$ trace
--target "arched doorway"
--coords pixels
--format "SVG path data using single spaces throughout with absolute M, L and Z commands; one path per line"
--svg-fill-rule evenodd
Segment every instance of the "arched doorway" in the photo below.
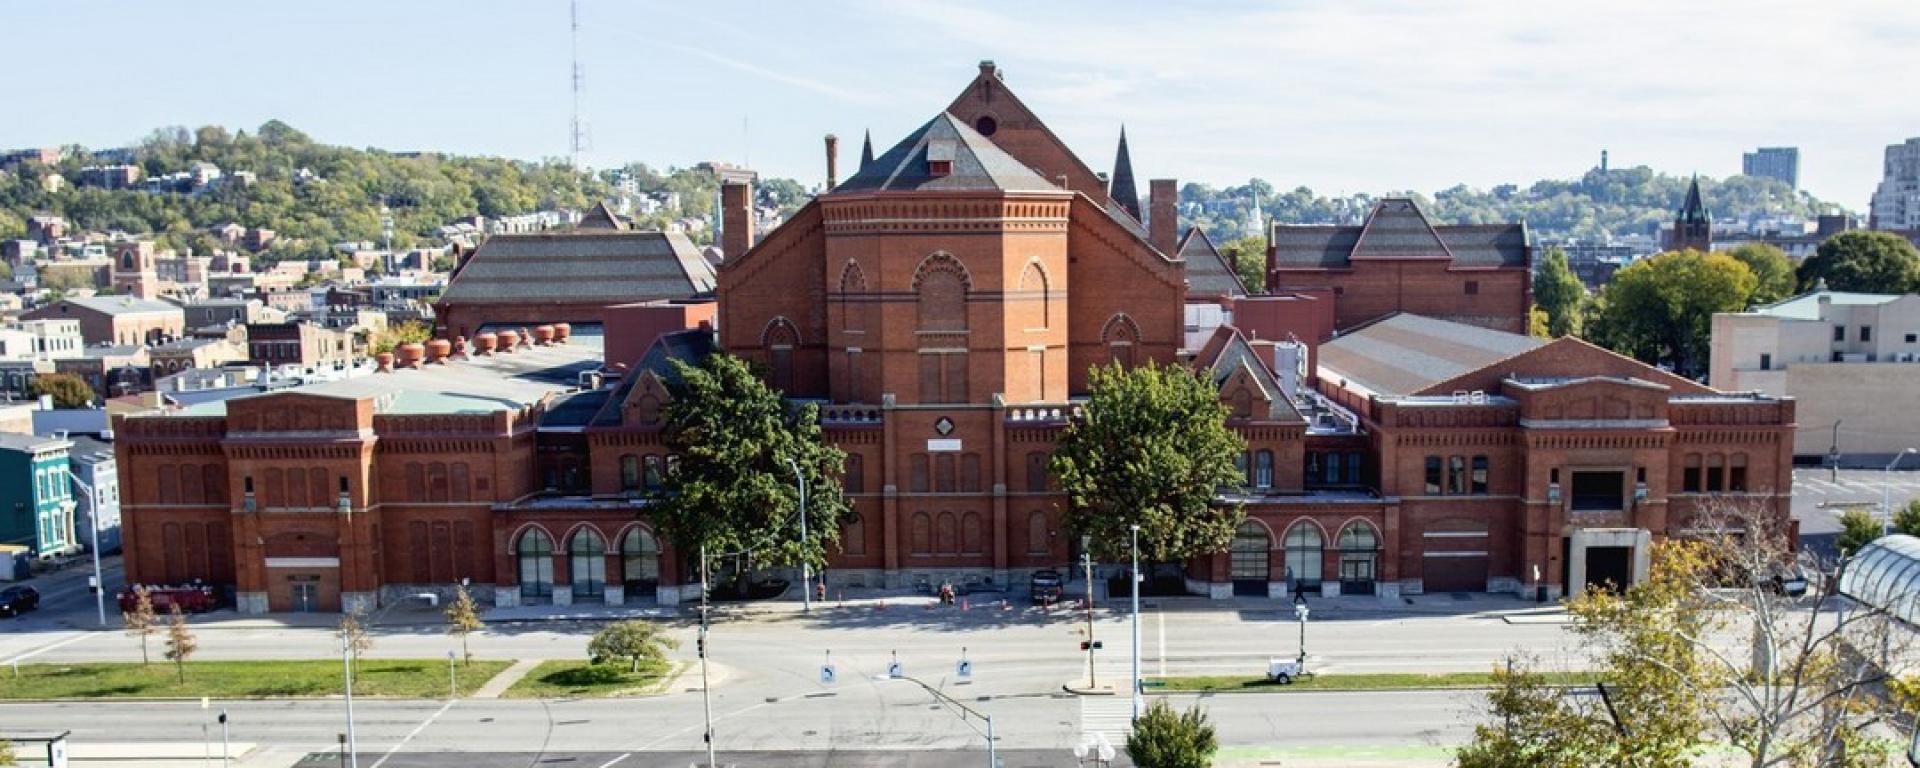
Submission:
M 1370 524 L 1356 519 L 1341 530 L 1338 540 L 1339 556 L 1339 572 L 1342 594 L 1370 594 L 1374 593 L 1379 547 L 1378 535 Z
M 569 548 L 571 592 L 574 602 L 604 600 L 606 579 L 606 545 L 600 534 L 590 528 L 581 528 L 572 535 L 569 542 Z
M 530 603 L 551 598 L 553 586 L 553 544 L 550 537 L 540 528 L 528 528 L 520 537 L 516 544 L 520 593 L 523 602 Z
M 1270 577 L 1270 560 L 1271 540 L 1264 525 L 1248 520 L 1236 530 L 1230 549 L 1230 572 L 1235 596 L 1267 597 Z
M 1291 581 L 1290 588 L 1296 593 L 1318 589 L 1322 583 L 1324 539 L 1320 529 L 1309 522 L 1301 521 L 1289 528 L 1284 539 L 1286 558 L 1287 577 Z
M 659 547 L 656 539 L 649 531 L 637 527 L 629 530 L 621 540 L 622 574 L 626 601 L 631 602 L 654 594 L 658 584 L 659 572 Z

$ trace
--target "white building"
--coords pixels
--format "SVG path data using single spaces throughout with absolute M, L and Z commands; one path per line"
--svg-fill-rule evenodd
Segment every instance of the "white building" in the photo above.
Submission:
M 1716 314 L 1712 321 L 1711 385 L 1725 391 L 1755 391 L 1796 398 L 1796 457 L 1824 457 L 1833 449 L 1846 465 L 1883 466 L 1892 455 L 1920 443 L 1920 294 L 1892 295 L 1847 293 L 1818 290 L 1746 312 Z
M 1883 177 L 1871 201 L 1869 227 L 1873 229 L 1892 230 L 1920 229 L 1920 138 L 1911 138 L 1903 143 L 1886 147 Z

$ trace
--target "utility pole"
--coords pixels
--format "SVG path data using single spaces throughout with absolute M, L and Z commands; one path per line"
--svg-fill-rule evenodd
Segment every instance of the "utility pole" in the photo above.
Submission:
M 1131 597 L 1131 630 L 1132 634 L 1131 665 L 1131 689 L 1132 718 L 1136 723 L 1141 714 L 1142 704 L 1142 689 L 1140 665 L 1141 639 L 1139 617 L 1139 592 L 1142 582 L 1139 566 L 1138 536 L 1140 528 L 1139 524 L 1130 525 L 1130 545 L 1132 560 L 1130 593 Z
M 707 659 L 708 655 L 707 641 L 709 632 L 708 571 L 707 549 L 703 544 L 700 551 L 701 592 L 700 621 L 697 644 L 701 671 L 705 747 L 708 768 L 717 768 L 713 736 L 711 701 Z
M 345 701 L 347 720 L 347 743 L 350 768 L 358 768 L 357 751 L 357 739 L 354 722 L 352 684 L 352 657 L 349 637 L 344 631 L 341 635 L 342 654 L 345 685 Z
M 1082 536 L 1082 557 L 1086 586 L 1086 636 L 1088 683 L 1089 690 L 1096 687 L 1093 601 L 1094 597 L 1091 562 L 1090 537 Z
M 805 477 L 797 461 L 789 457 L 787 460 L 794 472 L 799 496 L 799 523 L 800 539 L 803 551 L 802 570 L 803 581 L 801 593 L 803 600 L 803 613 L 810 613 L 812 606 L 812 589 L 810 563 L 805 554 L 807 539 L 806 496 L 807 491 Z
M 584 69 L 579 57 L 578 36 L 580 26 L 578 10 L 579 0 L 573 0 L 570 4 L 570 23 L 571 31 L 570 42 L 572 66 L 571 79 L 572 113 L 570 144 L 571 165 L 575 170 L 580 167 L 582 153 L 587 147 L 587 129 L 582 117 L 580 107 L 584 81 Z

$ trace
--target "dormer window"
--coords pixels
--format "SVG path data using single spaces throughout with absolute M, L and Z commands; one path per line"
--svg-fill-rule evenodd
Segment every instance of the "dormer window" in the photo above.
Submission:
M 945 177 L 952 174 L 952 163 L 956 153 L 956 147 L 952 141 L 933 141 L 928 144 L 926 152 L 929 176 L 935 178 Z
M 928 170 L 929 176 L 938 178 L 947 176 L 951 174 L 951 161 L 938 161 L 930 160 L 928 163 Z

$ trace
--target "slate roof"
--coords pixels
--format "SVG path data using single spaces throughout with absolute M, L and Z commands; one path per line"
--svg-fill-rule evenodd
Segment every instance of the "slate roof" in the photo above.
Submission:
M 684 234 L 676 232 L 577 229 L 552 232 L 495 235 L 486 240 L 447 285 L 440 300 L 450 303 L 559 302 L 633 302 L 681 298 L 711 292 L 716 284 L 713 268 Z
M 1305 421 L 1284 392 L 1279 381 L 1267 362 L 1261 358 L 1242 334 L 1233 326 L 1222 325 L 1217 328 L 1196 358 L 1196 362 L 1209 370 L 1214 384 L 1221 387 L 1238 371 L 1244 368 L 1252 373 L 1256 381 L 1269 397 L 1272 403 L 1270 411 L 1261 420 L 1274 421 L 1301 422 Z
M 1383 396 L 1408 395 L 1541 346 L 1543 342 L 1532 337 L 1400 312 L 1346 333 L 1320 346 L 1318 353 L 1319 376 L 1324 380 L 1345 381 Z
M 62 301 L 108 315 L 154 313 L 182 313 L 181 307 L 162 301 L 125 296 L 98 295 L 89 297 L 68 297 Z
M 617 426 L 621 423 L 620 408 L 638 382 L 643 371 L 651 371 L 662 384 L 670 386 L 678 380 L 678 372 L 670 362 L 675 359 L 690 363 L 697 363 L 715 350 L 714 337 L 711 331 L 699 329 L 689 329 L 661 335 L 649 348 L 640 360 L 625 376 L 590 423 L 594 426 Z
M 1270 227 L 1274 266 L 1285 268 L 1346 268 L 1356 259 L 1448 259 L 1460 267 L 1524 267 L 1527 263 L 1527 234 L 1525 224 L 1434 226 L 1411 199 L 1390 198 L 1379 201 L 1362 226 L 1290 225 L 1277 223 Z
M 1114 168 L 1109 187 L 1109 197 L 1132 216 L 1136 221 L 1141 219 L 1141 211 L 1124 128 L 1122 126 Z
M 949 113 L 943 112 L 917 129 L 835 188 L 835 192 L 1002 190 L 1006 191 L 1060 191 L 1056 186 Z M 929 160 L 946 160 L 951 162 L 950 174 L 936 177 L 929 173 Z
M 1176 250 L 1180 258 L 1186 262 L 1186 276 L 1190 296 L 1245 296 L 1248 292 L 1236 272 L 1217 249 L 1203 230 L 1194 226 L 1186 232 Z

